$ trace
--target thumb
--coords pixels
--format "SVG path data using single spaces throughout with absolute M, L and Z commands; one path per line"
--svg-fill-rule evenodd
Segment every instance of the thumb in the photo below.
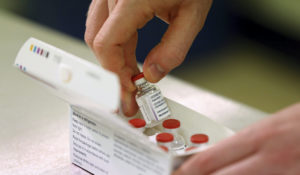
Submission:
M 193 41 L 203 25 L 207 15 L 210 6 L 204 8 L 202 5 L 198 6 L 194 4 L 187 5 L 183 3 L 174 18 L 169 20 L 170 24 L 161 41 L 157 46 L 152 49 L 146 58 L 143 67 L 143 71 L 145 76 L 148 81 L 153 82 L 157 82 L 173 69 L 178 66 L 183 62 L 188 51 Z
M 173 69 L 178 66 L 184 61 L 186 53 L 188 49 L 185 50 L 175 45 L 169 45 L 173 43 L 167 43 L 161 42 L 154 48 L 151 51 L 146 58 L 145 63 L 144 61 L 143 71 L 145 76 L 148 81 L 153 82 L 157 82 Z

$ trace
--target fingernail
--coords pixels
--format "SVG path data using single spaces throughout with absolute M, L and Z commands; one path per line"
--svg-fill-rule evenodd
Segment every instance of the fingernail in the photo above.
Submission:
M 153 64 L 149 66 L 149 70 L 152 80 L 157 81 L 158 81 L 164 76 L 164 72 L 165 72 L 161 66 L 157 64 Z

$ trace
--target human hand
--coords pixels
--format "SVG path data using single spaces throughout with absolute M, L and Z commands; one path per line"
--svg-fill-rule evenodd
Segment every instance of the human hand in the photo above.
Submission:
M 203 175 L 207 174 L 222 175 L 273 175 L 277 174 L 280 175 L 284 174 L 293 175 L 300 175 L 300 104 L 297 104 L 285 109 L 254 125 L 241 131 L 234 136 L 220 142 L 219 143 L 203 152 L 197 154 L 185 162 L 173 175 Z
M 152 49 L 146 58 L 143 67 L 144 74 L 146 79 L 151 82 L 157 82 L 173 69 L 182 63 L 194 39 L 204 24 L 208 12 L 211 5 L 212 0 L 93 0 L 90 6 L 86 23 L 85 41 L 93 51 L 103 67 L 118 74 L 122 85 L 122 104 L 123 112 L 128 116 L 134 115 L 138 109 L 134 96 L 135 94 L 135 87 L 130 78 L 139 73 L 136 60 L 135 52 L 137 41 L 137 30 L 143 27 L 151 19 L 156 16 L 170 25 L 158 45 Z

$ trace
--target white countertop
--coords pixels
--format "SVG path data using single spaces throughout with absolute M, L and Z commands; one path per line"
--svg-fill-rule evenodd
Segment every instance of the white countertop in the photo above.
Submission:
M 1 34 L 0 35 L 1 56 L 0 61 L 0 126 L 0 174 L 87 174 L 86 172 L 72 165 L 69 160 L 68 109 L 68 105 L 45 91 L 39 84 L 22 74 L 12 66 L 17 52 L 26 39 L 32 36 L 49 43 L 80 57 L 89 59 L 88 60 L 96 63 L 96 60 L 92 53 L 83 42 L 10 14 L 4 11 L 0 11 Z M 201 89 L 185 82 L 172 77 L 167 77 L 159 83 L 164 95 L 194 110 L 203 114 L 235 131 L 237 131 L 263 118 L 267 115 L 260 111 L 214 94 L 206 90 Z

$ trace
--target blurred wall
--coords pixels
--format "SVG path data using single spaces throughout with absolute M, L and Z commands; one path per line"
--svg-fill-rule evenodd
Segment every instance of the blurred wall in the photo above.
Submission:
M 12 11 L 17 14 L 37 22 L 83 40 L 85 28 L 85 23 L 86 15 L 90 1 L 79 1 L 77 0 L 73 1 L 67 0 L 63 1 L 59 0 L 25 0 L 21 1 L 11 0 L 1 0 L 1 7 Z M 215 0 L 214 4 L 208 17 L 207 23 L 195 41 L 187 58 L 191 60 L 191 56 L 197 54 L 206 54 L 222 46 L 228 40 L 230 28 L 229 10 L 226 3 L 221 0 Z M 137 49 L 137 58 L 141 61 L 143 61 L 149 50 L 155 46 L 160 40 L 160 39 L 167 27 L 165 23 L 154 17 L 144 28 L 139 31 L 139 41 Z
M 192 46 L 183 65 L 175 69 L 172 74 L 193 84 L 255 107 L 268 112 L 273 112 L 292 103 L 299 101 L 300 97 L 300 20 L 300 0 L 279 1 L 281 0 L 246 0 L 242 1 L 236 0 L 214 0 L 213 4 L 204 27 L 197 37 Z M 84 35 L 86 15 L 90 1 L 68 0 L 63 1 L 59 0 L 24 0 L 20 1 L 14 0 L 0 0 L 0 9 L 9 11 L 18 15 L 82 40 Z M 144 28 L 139 31 L 139 41 L 137 49 L 137 57 L 141 62 L 145 58 L 150 49 L 154 47 L 159 41 L 164 32 L 168 28 L 166 24 L 155 17 Z
M 274 0 L 272 1 L 265 0 L 243 1 L 231 0 L 227 1 L 219 0 L 214 0 L 213 5 L 203 30 L 199 34 L 194 43 L 188 55 L 188 60 L 192 59 L 193 55 L 199 55 L 208 54 L 225 45 L 235 36 L 241 34 L 246 36 L 254 30 L 263 33 L 257 35 L 271 34 L 265 38 L 258 38 L 261 40 L 268 40 L 264 43 L 272 47 L 279 47 L 284 52 L 286 48 L 289 53 L 298 55 L 297 50 L 300 34 L 300 10 L 296 7 L 300 7 L 300 1 L 295 0 L 287 1 Z M 1 0 L 0 7 L 6 9 L 13 11 L 13 12 L 42 24 L 78 38 L 83 39 L 85 28 L 85 23 L 86 15 L 90 1 L 74 0 L 75 1 L 67 0 L 63 1 L 59 0 L 24 0 L 20 1 L 14 0 Z M 137 58 L 142 61 L 153 46 L 158 43 L 163 33 L 167 27 L 165 23 L 156 18 L 147 24 L 144 28 L 139 31 L 139 42 L 137 50 Z M 294 41 L 293 44 L 286 46 L 280 42 Z M 247 36 L 251 38 L 254 36 Z M 297 46 L 295 49 L 295 43 Z

